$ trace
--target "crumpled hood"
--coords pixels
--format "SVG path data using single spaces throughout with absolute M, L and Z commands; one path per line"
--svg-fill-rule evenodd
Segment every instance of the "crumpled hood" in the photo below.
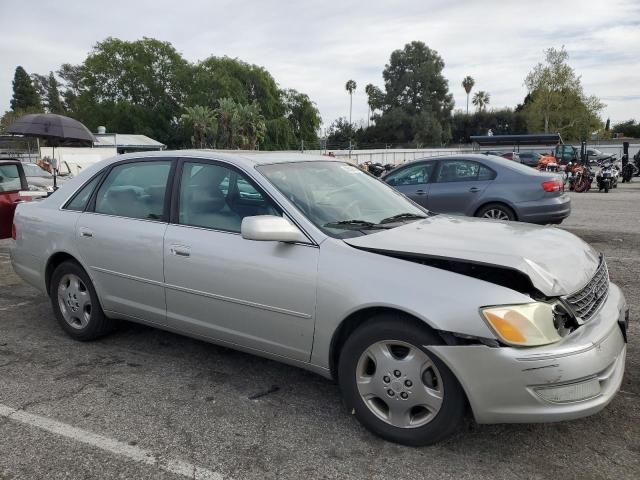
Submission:
M 444 215 L 437 215 L 395 228 L 344 240 L 348 244 L 354 247 L 373 251 L 415 254 L 428 257 L 467 261 L 480 264 L 505 267 L 517 270 L 527 275 L 535 287 L 546 296 L 556 296 L 572 294 L 582 288 L 593 276 L 599 264 L 599 255 L 591 246 L 572 234 L 557 228 L 540 226 L 515 222 L 504 222 Z

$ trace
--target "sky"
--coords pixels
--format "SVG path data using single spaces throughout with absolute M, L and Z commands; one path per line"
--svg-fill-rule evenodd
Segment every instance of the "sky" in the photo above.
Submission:
M 267 68 L 282 88 L 294 88 L 309 95 L 319 108 L 325 128 L 337 117 L 349 115 L 349 98 L 344 85 L 351 78 L 358 84 L 353 100 L 353 122 L 364 121 L 368 114 L 364 86 L 369 83 L 383 87 L 382 72 L 391 52 L 414 40 L 420 40 L 439 53 L 445 62 L 444 73 L 458 109 L 466 109 L 466 96 L 460 82 L 468 74 L 476 79 L 475 91 L 484 90 L 491 94 L 490 108 L 513 107 L 525 97 L 524 77 L 544 57 L 544 49 L 565 46 L 586 94 L 596 94 L 607 106 L 602 114 L 614 123 L 632 118 L 640 120 L 640 0 L 511 0 L 367 0 L 282 1 L 272 0 L 139 0 L 98 2 L 89 0 L 19 1 L 0 0 L 0 16 L 3 24 L 0 39 L 0 112 L 9 109 L 15 66 L 22 65 L 28 72 L 46 74 L 64 63 L 81 63 L 96 43 L 110 36 L 128 40 L 150 37 L 170 42 L 188 61 L 195 62 L 211 55 L 235 57 Z

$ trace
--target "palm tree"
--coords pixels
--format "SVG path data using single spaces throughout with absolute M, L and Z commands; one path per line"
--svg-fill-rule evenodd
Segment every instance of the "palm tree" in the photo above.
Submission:
M 223 148 L 233 149 L 236 147 L 237 139 L 238 124 L 239 122 L 236 103 L 232 98 L 223 98 L 218 100 L 218 107 L 215 111 L 218 119 L 219 129 L 220 146 Z
M 215 131 L 217 125 L 214 111 L 207 106 L 196 105 L 192 107 L 185 107 L 185 113 L 181 115 L 181 119 L 184 123 L 189 125 L 193 128 L 194 134 L 191 139 L 193 146 L 201 149 L 207 147 L 207 137 L 211 137 Z
M 367 94 L 368 100 L 367 102 L 368 104 L 367 127 L 369 127 L 372 107 L 373 96 L 375 95 L 376 87 L 372 84 L 370 83 L 365 86 L 365 93 Z
M 485 91 L 479 91 L 474 94 L 472 101 L 473 105 L 477 107 L 478 111 L 480 112 L 484 111 L 486 107 L 490 102 L 490 94 Z
M 349 122 L 351 125 L 352 121 L 352 96 L 354 91 L 356 90 L 357 86 L 356 82 L 353 80 L 348 80 L 345 85 L 345 88 L 348 92 L 350 96 L 350 107 Z
M 475 84 L 475 80 L 470 76 L 466 76 L 463 80 L 462 82 L 462 86 L 466 92 L 467 98 L 466 112 L 468 115 L 469 111 L 469 95 L 471 91 Z
M 243 149 L 255 150 L 256 146 L 259 141 L 263 140 L 266 132 L 266 125 L 264 117 L 260 112 L 260 106 L 255 102 L 247 105 L 237 105 L 236 109 L 238 129 L 238 146 Z

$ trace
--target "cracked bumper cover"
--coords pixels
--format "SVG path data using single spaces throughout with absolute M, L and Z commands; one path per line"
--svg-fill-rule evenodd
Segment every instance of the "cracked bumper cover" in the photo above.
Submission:
M 579 418 L 593 414 L 604 408 L 613 398 L 620 388 L 625 367 L 626 347 L 622 324 L 629 319 L 625 298 L 618 287 L 611 283 L 607 300 L 597 314 L 584 325 L 556 344 L 532 348 L 491 347 L 480 345 L 454 346 L 430 346 L 426 347 L 440 357 L 456 375 L 465 390 L 477 423 L 505 423 L 558 421 Z M 548 393 L 556 391 L 561 396 L 568 392 L 577 397 L 584 395 L 584 399 L 557 400 L 557 395 Z M 546 389 L 542 394 L 541 387 Z

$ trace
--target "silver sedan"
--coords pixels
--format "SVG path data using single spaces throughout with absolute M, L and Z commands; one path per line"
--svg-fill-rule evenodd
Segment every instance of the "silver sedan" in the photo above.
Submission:
M 577 237 L 555 228 L 432 214 L 353 165 L 320 156 L 167 151 L 120 156 L 91 166 L 45 200 L 17 206 L 11 262 L 18 275 L 50 296 L 55 317 L 63 329 L 76 340 L 92 340 L 113 330 L 117 318 L 144 323 L 302 367 L 338 381 L 348 407 L 367 428 L 389 440 L 410 445 L 432 444 L 454 432 L 469 411 L 478 423 L 555 421 L 593 414 L 610 402 L 620 387 L 625 365 L 628 312 L 622 291 L 609 281 L 605 259 Z

